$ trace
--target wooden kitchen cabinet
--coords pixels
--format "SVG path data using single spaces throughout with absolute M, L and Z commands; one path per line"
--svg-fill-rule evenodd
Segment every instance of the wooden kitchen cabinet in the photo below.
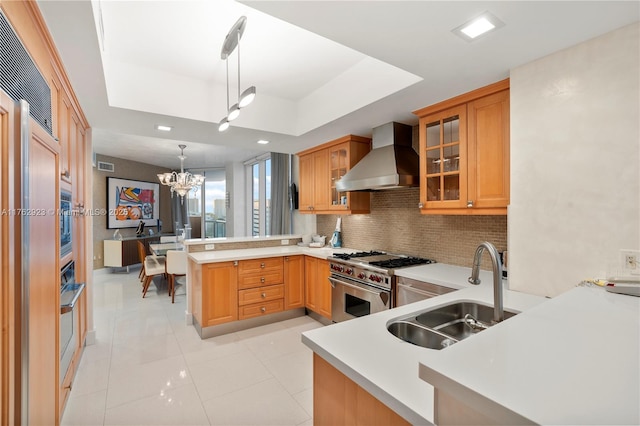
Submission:
M 423 214 L 492 215 L 506 215 L 509 202 L 509 80 L 507 79 L 440 103 L 414 112 L 419 118 L 420 156 L 420 209 Z
M 284 262 L 283 257 L 266 258 L 245 260 L 239 261 L 238 274 L 238 312 L 238 319 L 242 320 L 283 311 L 284 307 L 285 288 L 284 281 Z
M 314 425 L 378 425 L 382 426 L 409 425 L 407 421 L 364 389 L 350 379 L 314 352 L 313 361 L 313 401 Z
M 201 278 L 201 326 L 206 327 L 234 321 L 238 319 L 238 286 L 237 282 L 238 266 L 238 262 L 221 262 L 202 265 Z
M 329 264 L 328 260 L 316 258 L 311 256 L 305 256 L 305 307 L 331 320 L 331 285 L 328 279 L 330 273 Z
M 305 292 L 304 286 L 305 272 L 304 256 L 300 255 L 293 256 L 288 256 L 284 257 L 284 277 L 285 289 L 284 310 L 299 308 L 303 308 L 305 305 Z
M 368 192 L 339 192 L 334 184 L 371 150 L 371 139 L 353 135 L 349 135 L 299 153 L 300 184 L 299 193 L 299 209 L 300 213 L 325 214 L 343 214 L 368 213 L 370 209 L 370 196 Z

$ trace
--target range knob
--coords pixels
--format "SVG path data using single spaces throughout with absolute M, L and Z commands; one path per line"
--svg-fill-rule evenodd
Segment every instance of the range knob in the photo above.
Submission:
M 372 282 L 373 281 L 380 283 L 382 280 L 382 278 L 380 276 L 374 275 L 373 274 L 369 276 L 369 278 Z
M 346 272 L 348 275 L 352 275 L 354 271 L 353 270 L 352 268 L 348 268 L 347 267 Z
M 366 275 L 365 274 L 361 272 L 361 273 L 358 274 L 358 278 L 361 279 L 365 279 L 366 277 Z

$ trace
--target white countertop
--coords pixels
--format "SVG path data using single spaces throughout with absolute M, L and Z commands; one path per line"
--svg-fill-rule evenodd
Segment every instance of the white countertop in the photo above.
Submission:
M 346 248 L 331 248 L 327 247 L 319 248 L 315 248 L 287 245 L 289 246 L 281 246 L 258 248 L 248 248 L 229 250 L 218 250 L 190 253 L 188 255 L 190 259 L 199 264 L 259 258 L 298 255 L 305 255 L 325 259 L 335 253 L 353 252 L 354 250 Z
M 400 277 L 404 277 L 420 281 L 425 281 L 434 284 L 456 289 L 461 289 L 475 287 L 467 281 L 471 274 L 471 269 L 452 265 L 436 263 L 435 264 L 423 265 L 397 269 L 394 271 L 396 276 Z M 479 277 L 483 283 L 488 283 L 492 284 L 493 276 L 491 271 L 480 270 Z M 503 279 L 503 285 L 508 285 L 507 281 Z
M 420 377 L 436 386 L 460 397 L 475 409 L 492 414 L 511 411 L 537 424 L 640 424 L 640 298 L 609 293 L 599 287 L 577 287 L 503 323 L 493 336 L 482 332 L 464 345 L 456 344 L 447 349 L 447 358 L 421 359 Z
M 232 237 L 204 238 L 194 238 L 185 240 L 184 243 L 186 245 L 193 245 L 217 243 L 227 243 L 244 242 L 267 241 L 289 239 L 301 239 L 303 235 L 295 234 L 289 234 L 285 235 L 265 236 L 254 236 Z
M 480 287 L 465 284 L 471 269 L 439 264 L 397 270 L 398 275 L 451 287 L 462 286 L 461 290 L 391 310 L 303 333 L 303 342 L 363 388 L 413 424 L 428 424 L 433 422 L 433 384 L 456 395 L 464 395 L 464 402 L 477 409 L 499 417 L 501 412 L 512 412 L 540 424 L 595 424 L 640 423 L 640 375 L 640 298 L 610 294 L 600 288 L 577 288 L 551 300 L 504 289 L 504 307 L 522 313 L 443 350 L 426 349 L 403 342 L 389 333 L 385 327 L 390 320 L 415 312 L 440 306 L 459 300 L 472 300 L 493 304 L 491 272 L 482 271 Z

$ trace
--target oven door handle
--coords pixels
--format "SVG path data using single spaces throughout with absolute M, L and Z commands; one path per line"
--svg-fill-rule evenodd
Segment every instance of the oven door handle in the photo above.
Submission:
M 328 277 L 328 281 L 329 280 L 333 288 L 335 288 L 337 283 L 357 290 L 361 290 L 371 294 L 378 295 L 386 291 L 379 289 L 375 289 L 379 291 L 374 291 L 371 289 L 376 287 L 367 286 L 356 283 L 352 283 L 330 277 Z
M 78 284 L 65 284 L 61 292 L 61 300 L 60 313 L 64 314 L 72 311 L 76 303 L 79 298 L 85 287 L 85 283 Z

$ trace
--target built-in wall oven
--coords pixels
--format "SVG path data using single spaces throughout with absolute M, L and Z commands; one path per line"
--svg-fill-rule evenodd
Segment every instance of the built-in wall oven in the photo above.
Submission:
M 72 197 L 71 193 L 63 190 L 60 194 L 60 210 L 59 214 L 60 228 L 60 257 L 72 252 Z
M 76 304 L 85 286 L 85 283 L 76 283 L 75 278 L 75 265 L 74 261 L 70 261 L 61 270 L 60 318 L 60 384 L 62 384 L 67 371 L 76 349 L 79 330 L 78 317 L 76 310 Z
M 394 306 L 393 297 L 395 285 L 394 269 L 415 265 L 433 263 L 432 260 L 400 255 L 393 255 L 378 251 L 344 254 L 339 254 L 329 257 L 331 274 L 329 280 L 332 286 L 332 319 L 335 323 L 387 310 Z

